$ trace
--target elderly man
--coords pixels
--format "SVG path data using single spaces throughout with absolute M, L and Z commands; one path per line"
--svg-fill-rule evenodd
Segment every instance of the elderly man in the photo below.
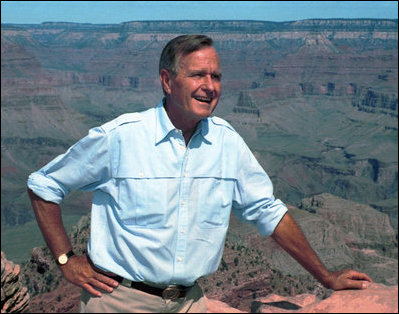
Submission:
M 81 312 L 206 312 L 206 306 L 201 289 L 197 283 L 197 279 L 215 272 L 221 259 L 231 211 L 241 220 L 255 224 L 262 236 L 271 236 L 304 267 L 325 286 L 332 289 L 365 288 L 371 279 L 366 275 L 352 270 L 333 272 L 327 270 L 312 249 L 282 202 L 274 197 L 271 181 L 254 157 L 243 140 L 227 122 L 212 115 L 221 95 L 221 72 L 218 55 L 210 38 L 202 35 L 184 35 L 173 39 L 165 47 L 160 58 L 159 75 L 165 97 L 157 106 L 139 113 L 128 113 L 89 131 L 88 135 L 37 172 L 32 173 L 28 180 L 29 193 L 39 226 L 65 278 L 83 289 L 80 307 Z M 94 191 L 91 215 L 91 232 L 87 256 L 75 256 L 62 223 L 59 204 L 71 190 Z

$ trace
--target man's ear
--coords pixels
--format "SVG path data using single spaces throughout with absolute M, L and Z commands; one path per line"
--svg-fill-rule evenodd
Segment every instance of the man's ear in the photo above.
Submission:
M 166 94 L 170 94 L 172 89 L 172 83 L 171 74 L 168 70 L 164 69 L 162 69 L 160 73 L 160 78 L 161 84 L 163 89 Z

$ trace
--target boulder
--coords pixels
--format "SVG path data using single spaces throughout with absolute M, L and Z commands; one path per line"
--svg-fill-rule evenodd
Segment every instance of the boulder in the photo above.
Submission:
M 29 304 L 30 297 L 27 288 L 21 283 L 20 278 L 20 266 L 15 264 L 11 261 L 7 261 L 5 254 L 1 251 L 1 313 L 11 313 L 24 312 L 27 308 Z
M 207 313 L 246 313 L 246 312 L 238 310 L 238 309 L 232 307 L 225 303 L 224 302 L 212 299 L 209 299 L 205 297 L 207 305 Z
M 313 295 L 305 294 L 289 297 L 285 297 L 273 294 L 253 302 L 252 312 L 259 313 L 398 313 L 398 286 L 387 286 L 382 284 L 372 283 L 366 290 L 348 290 L 336 291 L 329 297 L 323 300 L 318 299 Z

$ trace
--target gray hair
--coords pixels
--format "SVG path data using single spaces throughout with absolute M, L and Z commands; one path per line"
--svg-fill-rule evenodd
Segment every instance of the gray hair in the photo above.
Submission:
M 159 65 L 159 72 L 160 74 L 162 69 L 168 70 L 172 75 L 176 76 L 178 72 L 179 66 L 179 61 L 181 56 L 187 55 L 195 51 L 197 51 L 205 47 L 212 47 L 213 43 L 212 39 L 204 35 L 183 35 L 175 38 L 168 42 L 164 48 L 161 54 Z

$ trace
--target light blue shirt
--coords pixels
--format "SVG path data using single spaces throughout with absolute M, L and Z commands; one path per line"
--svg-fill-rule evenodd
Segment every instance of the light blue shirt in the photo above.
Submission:
M 161 101 L 158 106 L 139 113 L 128 113 L 89 131 L 89 134 L 41 169 L 29 176 L 28 187 L 41 198 L 59 204 L 71 190 L 94 191 L 91 215 L 91 234 L 88 245 L 88 252 L 94 264 L 104 270 L 113 272 L 127 279 L 162 284 L 173 284 L 192 285 L 197 278 L 216 272 L 221 259 L 231 211 L 241 220 L 254 223 L 262 236 L 270 236 L 288 208 L 279 200 L 274 198 L 272 183 L 238 133 L 224 120 L 214 117 L 201 120 L 187 147 L 181 131 L 173 127 Z

